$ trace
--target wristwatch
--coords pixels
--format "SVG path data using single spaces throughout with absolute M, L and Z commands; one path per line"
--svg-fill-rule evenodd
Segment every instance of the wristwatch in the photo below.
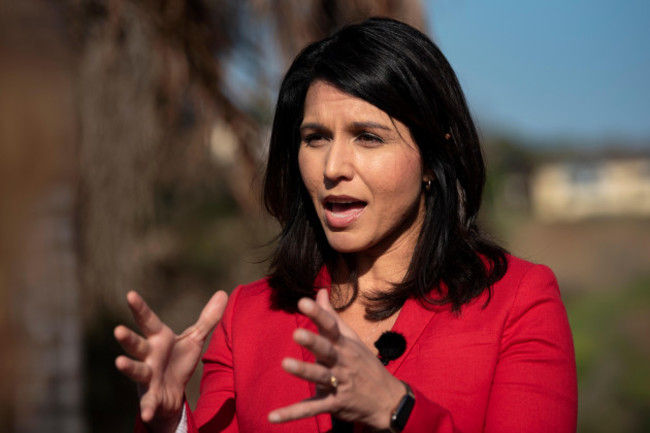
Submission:
M 415 403 L 415 397 L 410 387 L 407 383 L 402 381 L 406 389 L 406 393 L 392 412 L 391 415 L 389 431 L 391 433 L 397 433 L 402 432 L 406 425 Z

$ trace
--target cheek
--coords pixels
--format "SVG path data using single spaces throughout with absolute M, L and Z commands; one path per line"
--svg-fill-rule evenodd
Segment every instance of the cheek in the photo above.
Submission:
M 303 183 L 310 194 L 312 194 L 314 190 L 318 177 L 318 173 L 317 166 L 313 158 L 308 157 L 303 151 L 299 151 L 298 158 L 299 169 L 300 173 Z
M 383 194 L 394 195 L 397 200 L 411 200 L 415 196 L 419 196 L 421 191 L 422 175 L 422 170 L 419 158 L 408 158 L 403 157 L 392 159 L 389 163 L 383 164 L 373 170 L 373 175 L 376 187 L 376 191 Z
M 403 174 L 402 176 L 405 184 L 405 188 L 418 196 L 419 196 L 422 190 L 423 174 L 422 163 L 418 153 L 417 157 L 412 157 L 408 158 L 403 162 L 403 166 L 400 168 Z

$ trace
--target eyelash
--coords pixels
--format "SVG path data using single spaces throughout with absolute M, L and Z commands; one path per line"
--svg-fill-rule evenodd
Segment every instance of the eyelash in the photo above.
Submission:
M 356 140 L 357 140 L 363 143 L 372 144 L 380 144 L 385 143 L 383 139 L 377 135 L 365 132 L 361 132 L 356 136 Z M 301 140 L 308 146 L 315 146 L 314 142 L 322 140 L 329 140 L 329 138 L 322 134 L 315 133 L 309 134 Z
M 318 140 L 322 140 L 326 138 L 321 134 L 319 134 L 313 133 L 315 134 L 310 134 L 304 137 L 302 140 L 307 146 L 314 146 L 313 142 Z
M 360 141 L 367 142 L 384 143 L 384 140 L 378 136 L 370 133 L 360 133 L 357 137 Z

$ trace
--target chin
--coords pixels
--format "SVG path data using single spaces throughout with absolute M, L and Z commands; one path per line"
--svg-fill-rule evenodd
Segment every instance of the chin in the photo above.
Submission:
M 342 233 L 327 233 L 327 239 L 329 244 L 331 248 L 339 253 L 356 253 L 364 250 L 366 246 L 357 241 L 359 240 L 351 239 L 353 236 L 341 234 Z
M 339 247 L 335 245 L 330 244 L 333 250 L 334 250 L 339 253 L 344 254 L 352 254 L 361 251 L 360 249 L 348 247 Z

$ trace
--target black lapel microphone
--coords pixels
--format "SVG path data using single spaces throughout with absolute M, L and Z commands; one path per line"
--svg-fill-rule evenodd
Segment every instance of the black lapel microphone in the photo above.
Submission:
M 388 365 L 389 362 L 398 358 L 406 351 L 406 340 L 401 334 L 391 331 L 385 331 L 373 345 L 378 349 L 378 357 L 384 366 Z
M 385 331 L 373 345 L 378 349 L 378 358 L 385 367 L 389 362 L 398 358 L 406 351 L 406 340 L 401 334 L 391 331 Z M 354 423 L 340 420 L 332 416 L 332 431 L 336 433 L 352 433 L 354 428 Z

